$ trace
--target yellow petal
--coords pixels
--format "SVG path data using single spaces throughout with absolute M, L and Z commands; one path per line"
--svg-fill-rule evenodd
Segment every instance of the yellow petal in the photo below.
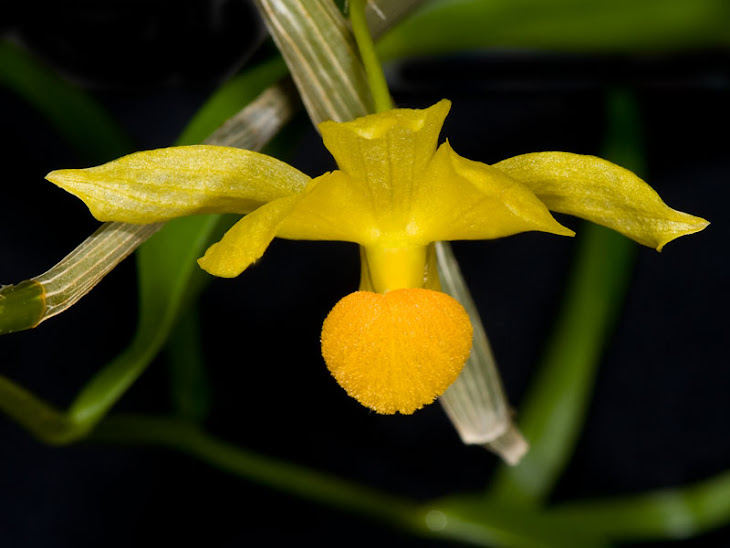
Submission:
M 262 256 L 268 246 L 276 235 L 279 225 L 301 198 L 299 194 L 278 199 L 262 206 L 244 217 L 228 230 L 221 240 L 209 248 L 203 257 L 198 260 L 198 265 L 209 273 L 216 276 L 228 278 L 236 277 L 244 271 L 249 265 Z
M 309 181 L 309 177 L 292 167 L 269 156 L 237 148 L 201 145 L 160 149 L 135 153 L 97 167 L 55 171 L 48 174 L 47 179 L 83 200 L 99 221 L 118 221 L 141 224 L 165 221 L 177 217 L 202 213 L 247 213 L 267 202 L 301 191 Z
M 559 224 L 540 200 L 527 188 L 502 172 L 483 163 L 469 160 L 457 155 L 447 142 L 440 147 L 434 156 L 421 183 L 417 188 L 413 200 L 408 231 L 425 241 L 473 239 L 492 239 L 532 230 L 572 236 L 573 232 Z
M 709 224 L 706 220 L 669 208 L 651 187 L 633 173 L 601 158 L 561 152 L 544 152 L 527 154 L 511 158 L 493 165 L 527 186 L 553 211 L 574 215 L 613 229 L 644 245 L 661 250 L 664 245 L 675 238 L 703 230 Z
M 401 158 L 387 154 L 399 154 L 398 147 L 380 143 L 388 152 L 375 153 L 371 147 L 359 162 L 364 174 L 336 171 L 317 178 L 308 186 L 301 200 L 283 222 L 278 233 L 281 238 L 352 241 L 372 249 L 378 248 L 399 249 L 424 246 L 431 242 L 444 240 L 496 238 L 531 230 L 543 231 L 564 235 L 573 235 L 572 231 L 559 224 L 540 200 L 527 188 L 502 172 L 487 165 L 462 158 L 445 142 L 420 169 L 403 173 L 397 170 L 413 165 L 413 155 Z M 350 143 L 360 151 L 348 158 L 353 162 L 366 145 Z M 382 122 L 381 115 L 367 116 L 376 127 Z M 382 170 L 382 179 L 371 177 L 378 170 Z M 431 147 L 434 143 L 438 133 L 432 132 Z M 347 125 L 331 123 L 333 128 Z M 378 162 L 368 163 L 375 157 L 379 158 Z
M 348 175 L 340 171 L 335 171 L 316 178 L 307 187 L 296 207 L 280 226 L 279 237 L 293 239 L 350 241 L 365 244 L 375 239 L 381 234 L 371 200 Z
M 574 234 L 555 221 L 543 203 L 526 188 L 501 172 L 486 165 L 461 158 L 446 144 L 436 150 L 439 133 L 451 104 L 444 100 L 425 110 L 397 109 L 344 123 L 326 122 L 320 125 L 324 142 L 337 161 L 340 170 L 317 178 L 307 189 L 306 195 L 282 224 L 278 235 L 289 238 L 345 240 L 356 242 L 370 249 L 409 249 L 440 240 L 496 238 L 529 230 L 538 230 L 567 235 Z
M 325 122 L 319 125 L 324 143 L 335 159 L 339 167 L 360 190 L 361 194 L 372 200 L 372 210 L 378 213 L 378 220 L 385 224 L 393 217 L 400 217 L 409 207 L 413 186 L 418 183 L 430 159 L 435 152 L 441 127 L 451 105 L 449 101 L 443 100 L 428 109 L 397 109 L 356 119 L 347 123 Z
M 328 368 L 336 380 L 349 395 L 376 412 L 385 414 L 400 413 L 409 414 L 429 403 L 444 392 L 460 373 L 469 355 L 472 341 L 472 327 L 466 312 L 458 302 L 444 293 L 425 289 L 399 289 L 383 294 L 360 291 L 351 294 L 339 301 L 326 318 L 322 330 L 322 353 Z

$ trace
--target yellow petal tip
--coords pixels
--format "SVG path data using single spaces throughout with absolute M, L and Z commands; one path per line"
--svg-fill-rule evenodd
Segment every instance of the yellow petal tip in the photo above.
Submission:
M 664 237 L 657 243 L 656 250 L 661 253 L 665 245 L 678 238 L 700 232 L 706 228 L 712 223 L 702 218 L 693 216 L 685 213 L 671 210 L 677 214 L 678 220 L 667 222 L 667 226 L 664 233 Z
M 73 194 L 78 195 L 78 192 L 76 188 L 77 184 L 76 183 L 77 179 L 81 179 L 80 175 L 82 170 L 69 169 L 55 170 L 48 173 L 44 178 L 57 186 Z
M 444 392 L 458 376 L 469 356 L 472 338 L 472 327 L 466 312 L 458 302 L 444 293 L 425 289 L 397 289 L 383 294 L 361 291 L 350 294 L 338 302 L 324 321 L 321 340 L 323 357 L 332 375 L 348 394 L 365 406 L 381 414 L 410 414 L 433 401 Z
M 570 237 L 574 237 L 576 234 L 574 231 L 564 226 L 556 221 L 549 231 L 551 233 L 557 235 Z
M 228 278 L 232 278 L 237 277 L 240 273 L 238 269 L 229 267 L 226 265 L 216 261 L 211 260 L 207 254 L 197 260 L 197 262 L 200 268 L 209 274 L 217 277 Z

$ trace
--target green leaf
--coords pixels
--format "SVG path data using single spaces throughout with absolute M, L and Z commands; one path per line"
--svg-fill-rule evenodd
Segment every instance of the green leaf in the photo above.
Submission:
M 548 2 L 541 0 L 436 0 L 383 38 L 378 49 L 384 59 L 430 55 L 492 47 L 531 48 L 559 51 L 623 52 L 649 50 L 674 50 L 720 46 L 730 44 L 730 4 L 724 0 L 599 0 L 552 0 Z
M 170 392 L 171 402 L 176 415 L 196 423 L 200 423 L 204 420 L 208 413 L 211 401 L 211 392 L 210 383 L 206 374 L 205 365 L 200 329 L 200 323 L 197 305 L 191 305 L 181 317 L 172 331 L 165 348 L 167 360 L 170 365 Z
M 258 96 L 262 90 L 285 76 L 287 72 L 286 65 L 280 57 L 275 57 L 245 71 L 226 82 L 212 94 L 189 122 L 176 141 L 176 146 L 197 144 L 202 142 L 222 124 Z
M 60 135 L 88 160 L 103 161 L 130 152 L 133 148 L 132 142 L 115 121 L 89 96 L 81 90 L 71 85 L 28 53 L 8 42 L 0 42 L 0 83 L 15 92 L 43 114 L 58 131 Z

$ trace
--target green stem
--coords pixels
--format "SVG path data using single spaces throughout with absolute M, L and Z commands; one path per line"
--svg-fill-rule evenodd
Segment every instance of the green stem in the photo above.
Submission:
M 393 109 L 393 103 L 381 65 L 378 59 L 365 16 L 365 10 L 366 0 L 350 0 L 350 18 L 353 32 L 367 76 L 369 86 L 375 104 L 376 112 L 384 112 Z
M 514 512 L 496 505 L 485 504 L 481 501 L 444 499 L 425 504 L 384 492 L 299 465 L 269 457 L 229 444 L 208 434 L 191 422 L 172 418 L 134 415 L 111 415 L 100 423 L 90 436 L 90 439 L 107 443 L 141 444 L 168 448 L 187 454 L 234 476 L 341 511 L 351 512 L 424 537 L 438 537 L 486 547 L 503 546 L 526 548 L 557 548 L 570 545 L 579 545 L 586 548 L 604 547 L 604 543 L 581 527 L 568 527 L 566 521 L 558 517 L 548 519 L 530 511 Z
M 595 225 L 584 226 L 562 311 L 549 343 L 540 371 L 521 411 L 520 426 L 532 447 L 519 466 L 499 469 L 492 486 L 491 495 L 515 505 L 538 505 L 546 499 L 568 462 L 584 422 L 596 372 L 605 345 L 616 320 L 628 287 L 635 249 L 634 244 L 616 233 Z M 608 97 L 607 107 L 608 123 L 604 149 L 611 160 L 636 170 L 643 169 L 639 114 L 630 94 L 613 91 Z
M 313 501 L 340 509 L 371 517 L 400 527 L 424 529 L 425 525 L 416 523 L 421 509 L 416 503 L 304 467 L 261 455 L 227 443 L 209 435 L 191 423 L 171 418 L 115 415 L 104 420 L 91 435 L 91 439 L 107 442 L 145 444 L 178 450 L 210 464 L 226 472 L 253 482 Z
M 598 548 L 608 546 L 605 537 L 585 526 L 581 522 L 571 521 L 560 516 L 549 516 L 539 510 L 524 508 L 516 508 L 503 504 L 499 501 L 487 500 L 479 495 L 459 495 L 438 500 L 431 507 L 429 521 L 436 534 L 444 538 L 455 539 L 493 548 L 499 547 L 520 548 L 562 548 L 567 547 Z
M 521 411 L 519 423 L 531 449 L 517 467 L 500 467 L 493 483 L 491 495 L 515 505 L 537 505 L 547 497 L 568 462 L 584 420 L 596 370 L 610 330 L 616 319 L 628 282 L 634 251 L 633 243 L 612 231 L 596 225 L 585 225 L 581 238 L 563 309 L 549 345 L 540 371 Z
M 709 479 L 691 486 L 598 501 L 584 501 L 566 504 L 550 511 L 548 515 L 581 524 L 616 540 L 661 539 L 687 538 L 727 524 L 730 520 L 730 470 Z
M 39 398 L 32 393 L 9 380 L 4 377 L 0 376 L 0 409 L 40 440 L 51 445 L 57 445 L 67 443 L 76 439 L 79 429 L 77 425 L 64 414 Z

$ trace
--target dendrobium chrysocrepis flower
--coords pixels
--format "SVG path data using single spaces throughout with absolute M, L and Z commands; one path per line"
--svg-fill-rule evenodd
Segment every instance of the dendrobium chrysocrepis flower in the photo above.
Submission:
M 211 146 L 177 147 L 136 153 L 95 168 L 55 171 L 46 178 L 84 200 L 97 220 L 149 224 L 191 214 L 232 212 L 246 214 L 198 262 L 203 269 L 219 277 L 235 277 L 260 258 L 273 238 L 350 241 L 362 245 L 363 267 L 361 290 L 341 299 L 326 318 L 322 333 L 322 354 L 336 381 L 362 404 L 381 413 L 410 413 L 437 398 L 455 380 L 469 356 L 472 331 L 467 313 L 454 299 L 440 292 L 429 245 L 436 241 L 490 239 L 532 230 L 568 236 L 574 234 L 555 220 L 549 210 L 574 215 L 608 227 L 657 250 L 675 238 L 704 229 L 707 221 L 669 208 L 648 185 L 632 173 L 603 159 L 561 152 L 530 153 L 490 165 L 460 157 L 447 142 L 437 146 L 440 131 L 451 104 L 444 100 L 425 110 L 396 109 L 343 123 L 328 121 L 319 125 L 320 134 L 340 168 L 313 179 L 277 159 L 248 150 Z

